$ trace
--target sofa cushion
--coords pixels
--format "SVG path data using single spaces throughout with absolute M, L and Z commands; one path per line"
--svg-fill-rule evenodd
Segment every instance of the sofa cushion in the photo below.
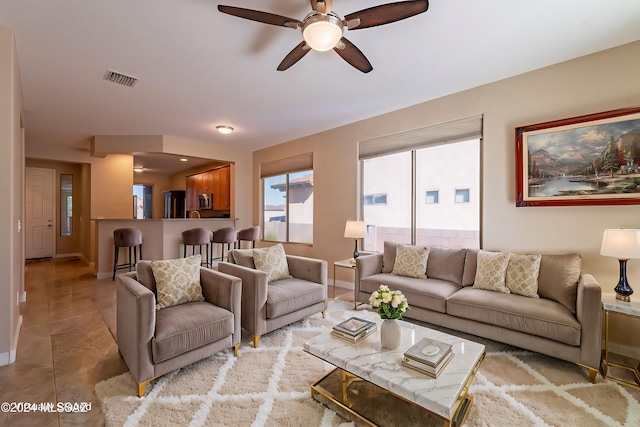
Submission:
M 550 299 L 563 305 L 573 313 L 576 313 L 577 285 L 581 271 L 581 263 L 582 257 L 577 254 L 565 254 L 561 255 L 542 255 L 538 280 L 538 293 L 540 297 Z
M 383 256 L 383 264 L 382 273 L 390 273 L 393 271 L 396 255 L 396 249 L 398 244 L 393 242 L 389 242 L 385 241 L 384 243 Z
M 291 278 L 289 271 L 286 255 L 282 244 L 277 244 L 268 248 L 253 249 L 253 257 L 256 269 L 267 273 L 267 282 L 270 283 L 277 280 Z
M 396 257 L 392 274 L 423 279 L 426 278 L 427 261 L 429 253 L 429 248 L 410 245 L 405 245 L 399 244 L 396 249 Z
M 156 284 L 157 294 L 156 303 L 156 310 L 189 302 L 204 301 L 200 280 L 200 274 L 201 256 L 198 254 L 190 257 L 167 260 L 151 261 L 151 267 Z
M 241 266 L 253 269 L 255 269 L 255 265 L 253 255 L 253 249 L 234 249 L 229 252 L 229 259 L 234 263 Z
M 465 287 L 451 296 L 447 301 L 447 313 L 454 316 L 497 326 L 525 333 L 550 339 L 573 346 L 580 346 L 581 328 L 579 323 L 571 313 L 562 305 L 554 301 L 542 299 L 532 302 L 530 298 L 519 295 L 498 293 L 469 287 Z
M 427 277 L 437 279 L 453 282 L 458 285 L 462 285 L 462 280 L 466 254 L 466 249 L 462 248 L 430 247 L 429 256 L 427 263 Z
M 535 255 L 515 254 L 511 253 L 509 259 L 506 275 L 505 283 L 510 292 L 516 294 L 534 298 L 539 298 L 537 293 L 538 287 L 538 279 L 541 256 Z
M 462 286 L 470 286 L 474 284 L 477 266 L 477 257 L 478 249 L 467 249 L 464 264 L 464 269 L 462 282 Z
M 155 294 L 157 293 L 156 284 L 151 266 L 152 261 L 146 260 L 142 260 L 137 262 L 136 267 L 136 280 L 150 290 Z
M 266 314 L 267 318 L 275 318 L 304 308 L 325 301 L 324 285 L 294 278 L 273 281 L 269 286 L 266 307 Z
M 460 286 L 450 282 L 442 280 L 429 278 L 425 279 L 419 279 L 394 275 L 390 274 L 379 273 L 360 280 L 360 290 L 363 292 L 372 293 L 378 289 L 380 285 L 386 285 L 392 290 L 400 290 L 406 298 L 410 307 L 413 306 L 443 313 L 446 313 L 446 300 L 454 293 L 460 289 Z
M 480 250 L 477 255 L 477 266 L 475 279 L 473 287 L 477 289 L 481 289 L 504 293 L 511 293 L 505 284 L 506 273 L 509 260 L 509 253 L 505 252 L 492 252 Z
M 234 333 L 234 314 L 225 309 L 206 302 L 194 302 L 165 308 L 156 312 L 156 322 L 155 333 L 152 339 L 152 355 L 154 363 L 158 363 L 224 338 Z

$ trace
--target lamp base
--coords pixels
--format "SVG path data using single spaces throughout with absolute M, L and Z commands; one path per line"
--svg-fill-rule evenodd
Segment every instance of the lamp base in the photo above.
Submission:
M 630 296 L 625 296 L 617 294 L 616 295 L 616 299 L 622 301 L 626 302 L 630 302 Z
M 633 293 L 633 289 L 629 285 L 627 280 L 626 269 L 627 259 L 619 259 L 620 273 L 619 281 L 617 285 L 614 289 L 616 293 L 616 299 L 623 301 L 630 302 L 630 297 Z

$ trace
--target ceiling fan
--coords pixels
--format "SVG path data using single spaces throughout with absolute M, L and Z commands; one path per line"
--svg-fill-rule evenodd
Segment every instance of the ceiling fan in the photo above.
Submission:
M 367 28 L 386 24 L 401 20 L 427 11 L 429 5 L 428 0 L 403 1 L 376 6 L 346 15 L 343 19 L 332 10 L 332 0 L 310 0 L 312 11 L 304 17 L 302 21 L 271 13 L 225 5 L 219 5 L 218 10 L 223 13 L 258 22 L 295 29 L 300 27 L 304 40 L 293 49 L 280 63 L 276 70 L 283 71 L 289 68 L 297 62 L 311 50 L 324 51 L 333 50 L 352 66 L 364 73 L 370 72 L 373 68 L 368 60 L 360 50 L 343 36 L 344 29 L 353 30 Z

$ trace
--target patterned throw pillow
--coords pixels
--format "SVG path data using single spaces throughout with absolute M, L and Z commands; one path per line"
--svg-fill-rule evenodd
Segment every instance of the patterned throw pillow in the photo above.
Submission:
M 255 267 L 256 269 L 267 273 L 267 282 L 269 283 L 273 281 L 290 278 L 292 277 L 289 272 L 288 265 L 285 252 L 282 244 L 277 244 L 267 248 L 253 249 L 253 255 Z
M 504 293 L 511 293 L 505 284 L 506 271 L 509 263 L 509 253 L 505 252 L 492 252 L 480 250 L 477 256 L 477 267 L 475 279 L 473 287 L 475 288 L 489 290 Z
M 430 248 L 399 244 L 396 249 L 396 255 L 393 269 L 391 273 L 395 275 L 411 277 L 422 279 L 426 278 L 427 261 Z
M 167 260 L 152 261 L 151 266 L 156 283 L 157 296 L 156 310 L 189 302 L 203 301 L 204 299 L 200 282 L 200 271 L 201 257 L 199 254 L 186 258 Z
M 538 293 L 538 278 L 540 266 L 541 255 L 531 255 L 515 254 L 511 253 L 510 256 L 506 274 L 506 285 L 510 292 L 516 294 L 534 298 L 539 298 Z

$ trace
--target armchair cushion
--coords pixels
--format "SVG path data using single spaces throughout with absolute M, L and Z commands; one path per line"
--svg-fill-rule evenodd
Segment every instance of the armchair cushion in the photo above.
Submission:
M 270 283 L 278 280 L 290 278 L 292 277 L 289 272 L 287 260 L 284 248 L 281 244 L 277 244 L 267 248 L 253 249 L 253 256 L 256 269 L 265 272 L 267 275 L 267 282 Z
M 321 284 L 293 278 L 279 280 L 269 285 L 266 304 L 266 317 L 270 319 L 274 318 L 323 302 L 325 298 L 324 286 Z
M 226 337 L 234 333 L 234 316 L 230 311 L 207 302 L 194 302 L 187 305 L 173 306 L 158 311 L 156 315 L 156 323 L 155 332 L 152 342 L 152 354 L 154 363 L 158 363 Z
M 157 300 L 156 309 L 166 308 L 185 303 L 203 301 L 204 299 L 200 282 L 200 271 L 201 257 L 200 254 L 186 258 L 182 258 L 167 260 L 152 261 L 151 266 L 156 284 L 157 294 Z

